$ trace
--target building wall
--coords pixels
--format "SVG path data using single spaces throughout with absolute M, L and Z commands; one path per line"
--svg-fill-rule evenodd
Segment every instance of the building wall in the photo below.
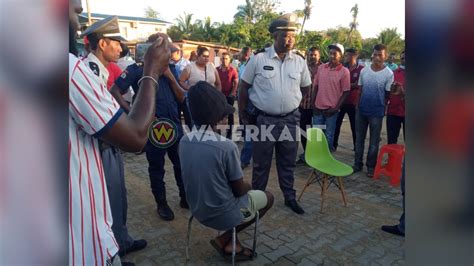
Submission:
M 147 40 L 148 36 L 158 32 L 165 33 L 167 32 L 168 25 L 164 23 L 155 23 L 135 21 L 128 21 L 119 19 L 119 25 L 122 37 L 128 40 L 126 41 L 133 42 L 137 41 L 139 42 Z M 93 18 L 92 21 L 94 24 L 98 19 Z
M 145 41 L 151 35 L 158 32 L 165 33 L 167 32 L 167 26 L 168 25 L 164 24 L 140 22 L 133 21 L 135 22 L 125 21 L 119 21 L 120 31 L 128 41 Z

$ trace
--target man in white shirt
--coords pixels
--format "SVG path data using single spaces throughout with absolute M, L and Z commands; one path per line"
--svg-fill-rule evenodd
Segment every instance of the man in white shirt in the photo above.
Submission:
M 295 200 L 294 179 L 294 171 L 298 147 L 298 142 L 296 138 L 296 128 L 299 123 L 300 115 L 298 109 L 302 96 L 302 91 L 306 92 L 310 89 L 311 83 L 310 74 L 306 63 L 304 59 L 291 51 L 295 45 L 296 14 L 286 14 L 278 18 L 271 23 L 269 29 L 274 39 L 274 45 L 258 53 L 250 59 L 246 66 L 239 85 L 239 111 L 242 123 L 248 124 L 250 119 L 247 109 L 249 100 L 255 107 L 258 113 L 256 123 L 260 130 L 258 140 L 253 142 L 253 155 L 254 159 L 252 185 L 253 189 L 265 190 L 268 181 L 274 149 L 276 150 L 276 161 L 280 187 L 284 195 L 286 205 L 299 215 L 305 212 Z M 265 139 L 262 128 L 274 127 L 271 131 L 272 139 Z M 292 138 L 281 139 L 288 131 Z
M 387 55 L 387 48 L 382 44 L 374 45 L 371 65 L 362 69 L 359 78 L 359 85 L 361 89 L 361 94 L 356 114 L 356 138 L 354 172 L 362 171 L 365 140 L 368 128 L 370 128 L 369 146 L 366 163 L 367 169 L 367 176 L 372 177 L 375 169 L 378 152 L 383 118 L 385 114 L 386 105 L 394 78 L 393 72 L 383 64 Z

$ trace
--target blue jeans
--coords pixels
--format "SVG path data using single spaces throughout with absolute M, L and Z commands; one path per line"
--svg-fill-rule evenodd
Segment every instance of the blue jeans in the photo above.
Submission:
M 334 138 L 336 127 L 338 115 L 338 112 L 328 117 L 327 117 L 322 114 L 313 115 L 313 127 L 320 126 L 324 125 L 327 128 L 323 129 L 323 130 L 326 136 L 326 137 L 330 151 L 334 151 Z
M 380 136 L 382 127 L 382 123 L 383 117 L 373 117 L 362 115 L 358 109 L 356 112 L 356 137 L 355 158 L 354 167 L 363 167 L 363 159 L 365 139 L 367 134 L 367 129 L 370 128 L 369 147 L 367 155 L 366 164 L 367 168 L 371 170 L 375 168 L 379 148 Z
M 241 152 L 240 161 L 241 159 L 241 164 L 250 164 L 250 161 L 252 157 L 252 142 L 251 140 L 247 141 L 244 140 L 244 143 Z

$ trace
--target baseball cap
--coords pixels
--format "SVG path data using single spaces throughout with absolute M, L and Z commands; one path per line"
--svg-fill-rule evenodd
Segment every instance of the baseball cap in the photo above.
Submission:
M 344 53 L 344 48 L 342 44 L 336 43 L 334 44 L 332 44 L 327 47 L 330 49 L 335 49 L 340 51 L 341 55 L 345 54 Z
M 189 104 L 192 120 L 198 125 L 214 125 L 216 124 L 228 115 L 234 113 L 234 107 L 228 104 L 225 96 L 212 85 L 205 81 L 200 81 L 191 87 L 188 93 Z

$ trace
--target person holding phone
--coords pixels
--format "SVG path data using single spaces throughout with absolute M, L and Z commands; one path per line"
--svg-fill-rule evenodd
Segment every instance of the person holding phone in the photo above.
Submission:
M 124 113 L 117 103 L 103 85 L 104 77 L 100 75 L 104 67 L 94 62 L 101 69 L 94 68 L 99 74 L 94 73 L 92 68 L 77 57 L 78 52 L 75 34 L 79 28 L 78 15 L 82 13 L 81 1 L 75 0 L 70 0 L 69 12 L 69 147 L 68 159 L 69 163 L 68 191 L 69 199 L 69 221 L 68 225 L 69 233 L 69 264 L 82 265 L 121 265 L 119 254 L 119 246 L 111 229 L 115 222 L 112 217 L 104 172 L 103 159 L 100 155 L 99 140 L 103 140 L 125 151 L 140 151 L 147 141 L 147 130 L 153 118 L 154 104 L 157 89 L 156 84 L 156 79 L 163 74 L 166 69 L 169 58 L 168 38 L 166 34 L 155 34 L 152 40 L 153 44 L 146 52 L 140 90 L 136 98 L 136 105 L 132 107 L 128 115 Z M 119 50 L 107 46 L 115 44 L 113 40 L 100 39 L 99 48 L 110 52 Z M 110 35 L 102 37 L 115 37 Z

